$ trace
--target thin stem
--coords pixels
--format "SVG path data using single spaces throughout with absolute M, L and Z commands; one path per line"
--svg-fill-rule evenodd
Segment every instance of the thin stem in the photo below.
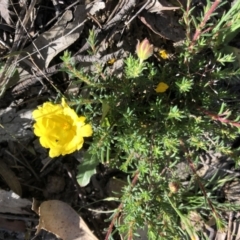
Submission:
M 221 117 L 217 114 L 213 113 L 201 108 L 198 108 L 200 111 L 209 116 L 214 120 L 219 121 L 222 123 L 226 123 L 236 127 L 238 128 L 240 127 L 240 123 L 238 122 L 237 122 L 224 118 L 225 117 Z
M 190 48 L 191 51 L 193 47 L 200 36 L 202 32 L 202 30 L 205 26 L 207 21 L 208 21 L 211 16 L 211 15 L 216 9 L 221 1 L 219 0 L 215 0 L 215 1 L 205 15 L 202 22 L 200 24 L 198 28 L 199 29 L 196 29 L 195 33 L 192 40 L 191 44 L 189 48 Z
M 123 203 L 121 203 L 118 208 L 112 220 L 110 225 L 109 226 L 108 231 L 106 235 L 105 240 L 108 240 L 113 228 L 114 224 L 119 216 L 120 212 L 121 212 L 123 207 Z M 138 180 L 139 175 L 139 171 L 136 171 L 134 175 L 134 177 L 131 183 L 131 189 L 135 186 Z
M 65 66 L 73 75 L 81 80 L 87 84 L 91 86 L 95 85 L 94 84 L 90 82 L 90 81 L 87 77 L 80 73 L 82 72 L 78 71 L 73 67 L 72 66 L 71 64 L 66 64 Z
M 214 218 L 217 219 L 219 218 L 219 216 L 214 207 L 211 201 L 208 197 L 204 187 L 201 181 L 200 180 L 200 179 L 194 166 L 194 164 L 190 157 L 190 156 L 185 146 L 184 142 L 180 139 L 180 143 L 183 149 L 183 150 L 187 155 L 187 160 L 191 169 L 192 169 L 192 171 L 196 177 L 196 179 L 203 194 L 211 209 L 213 213 Z

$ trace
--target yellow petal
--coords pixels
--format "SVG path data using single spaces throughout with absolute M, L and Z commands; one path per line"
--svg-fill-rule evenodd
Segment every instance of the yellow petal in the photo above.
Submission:
M 59 104 L 55 105 L 49 102 L 45 102 L 47 103 L 44 103 L 42 107 L 38 107 L 38 109 L 33 111 L 32 114 L 33 117 L 36 121 L 40 118 L 47 117 L 48 115 L 55 114 L 59 114 L 62 110 L 61 106 Z
M 76 123 L 78 129 L 79 129 L 85 125 L 85 122 L 86 118 L 82 116 L 80 117 L 78 117 Z
M 49 140 L 45 137 L 40 137 L 40 143 L 43 147 L 48 148 L 50 147 L 49 142 Z
M 92 136 L 93 130 L 92 132 L 92 128 L 90 124 L 87 124 L 83 126 L 79 129 L 78 130 L 78 134 L 83 137 L 88 137 Z
M 166 83 L 162 82 L 161 82 L 156 86 L 158 87 L 154 90 L 158 93 L 162 93 L 166 91 L 169 87 Z
M 159 53 L 160 57 L 164 59 L 168 59 L 169 57 L 169 55 L 166 50 L 163 49 L 159 51 Z
M 66 102 L 64 98 L 62 98 L 61 101 L 62 101 L 61 104 L 63 108 L 69 107 Z
M 40 121 L 36 123 L 35 123 L 33 127 L 34 127 L 34 133 L 35 135 L 40 137 L 41 136 L 46 134 L 47 132 L 45 128 L 41 122 Z
M 84 141 L 83 137 L 79 136 L 81 137 L 77 136 L 79 137 L 74 137 L 71 142 L 68 143 L 66 147 L 65 145 L 64 152 L 65 154 L 69 154 L 75 152 L 73 151 L 80 150 L 82 148 Z
M 49 152 L 49 156 L 52 158 L 60 156 L 61 154 L 57 149 L 53 148 L 51 148 Z

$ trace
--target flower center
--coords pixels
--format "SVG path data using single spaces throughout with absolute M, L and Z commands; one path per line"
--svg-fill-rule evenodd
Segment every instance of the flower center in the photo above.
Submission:
M 67 122 L 63 122 L 62 127 L 64 130 L 69 130 L 71 127 L 71 125 Z

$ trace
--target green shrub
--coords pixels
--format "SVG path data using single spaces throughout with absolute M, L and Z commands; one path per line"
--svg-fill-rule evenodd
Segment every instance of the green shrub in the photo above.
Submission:
M 221 184 L 220 179 L 212 178 L 207 182 L 196 175 L 196 167 L 199 161 L 199 154 L 205 151 L 219 152 L 234 159 L 237 165 L 239 161 L 237 150 L 231 149 L 231 144 L 240 132 L 239 111 L 238 107 L 229 100 L 236 100 L 238 96 L 234 92 L 235 77 L 239 77 L 240 71 L 238 61 L 229 43 L 240 31 L 240 23 L 239 19 L 240 5 L 238 0 L 230 9 L 220 17 L 215 15 L 219 0 L 207 5 L 200 20 L 193 17 L 189 8 L 190 0 L 183 15 L 184 22 L 187 32 L 186 39 L 178 49 L 173 59 L 169 59 L 158 65 L 150 62 L 140 54 L 140 59 L 133 54 L 125 59 L 124 72 L 122 77 L 107 76 L 104 80 L 100 74 L 87 74 L 75 67 L 68 52 L 61 58 L 65 64 L 65 71 L 75 78 L 85 83 L 83 89 L 86 94 L 71 99 L 84 114 L 93 125 L 94 136 L 84 161 L 90 165 L 85 168 L 80 166 L 78 171 L 83 172 L 88 168 L 90 177 L 96 164 L 100 161 L 129 174 L 129 184 L 123 191 L 121 210 L 123 222 L 118 228 L 128 239 L 132 239 L 136 230 L 144 226 L 148 227 L 149 239 L 187 239 L 187 234 L 192 239 L 197 239 L 197 235 L 201 236 L 201 231 L 191 224 L 189 215 L 193 212 L 200 216 L 200 219 L 208 219 L 212 216 L 215 220 L 218 227 L 223 229 L 224 223 L 221 217 L 221 213 L 234 206 L 219 202 L 214 193 Z M 185 162 L 189 165 L 192 177 L 187 186 L 183 186 L 180 175 L 183 173 L 175 168 L 179 162 Z M 94 45 L 94 38 L 88 41 Z M 119 215 L 118 210 L 113 220 Z M 91 38 L 96 37 L 92 32 Z M 80 184 L 83 179 L 79 177 Z M 185 225 L 185 230 L 180 224 Z

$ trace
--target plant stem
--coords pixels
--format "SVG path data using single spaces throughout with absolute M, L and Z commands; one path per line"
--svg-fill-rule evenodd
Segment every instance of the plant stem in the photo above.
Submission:
M 109 226 L 108 231 L 106 235 L 105 240 L 108 240 L 113 228 L 114 224 L 118 217 L 123 207 L 123 203 L 121 203 L 118 208 L 113 218 L 112 219 L 111 224 Z M 136 171 L 134 175 L 134 177 L 131 183 L 131 189 L 135 186 L 138 180 L 139 172 L 140 171 Z
M 192 50 L 192 49 L 202 32 L 202 30 L 204 27 L 206 23 L 209 19 L 210 18 L 212 13 L 214 12 L 221 1 L 219 0 L 215 0 L 215 1 L 205 15 L 203 20 L 200 24 L 198 28 L 196 30 L 194 35 L 190 46 L 189 49 Z

